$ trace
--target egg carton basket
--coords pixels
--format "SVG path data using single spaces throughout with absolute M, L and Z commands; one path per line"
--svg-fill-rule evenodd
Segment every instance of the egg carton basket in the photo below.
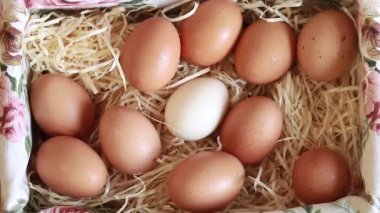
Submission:
M 27 173 L 27 169 L 32 150 L 32 124 L 28 101 L 28 88 L 30 69 L 21 45 L 26 26 L 32 11 L 63 9 L 67 10 L 76 9 L 83 9 L 113 7 L 119 5 L 130 8 L 140 8 L 144 6 L 162 7 L 179 1 L 176 0 L 77 0 L 73 1 L 59 0 L 0 0 L 1 15 L 0 20 L 0 66 L 1 70 L 0 87 L 0 174 L 1 202 L 3 212 L 23 212 L 28 202 L 30 192 Z M 277 210 L 272 212 L 380 212 L 380 154 L 380 114 L 367 118 L 374 128 L 368 128 L 368 136 L 364 144 L 360 164 L 364 186 L 365 196 L 347 196 L 333 203 L 317 204 L 285 210 Z M 365 94 L 372 101 L 365 101 L 365 107 L 380 107 L 380 82 L 372 79 L 380 79 L 380 0 L 357 0 L 358 12 L 356 19 L 360 45 L 361 60 L 360 67 L 357 72 L 371 73 L 376 76 L 366 81 L 373 89 L 371 93 Z M 46 213 L 51 212 L 86 212 L 86 210 L 65 206 L 58 206 L 53 208 L 41 211 Z

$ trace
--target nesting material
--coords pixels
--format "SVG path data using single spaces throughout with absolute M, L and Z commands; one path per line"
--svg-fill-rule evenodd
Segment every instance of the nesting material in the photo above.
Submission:
M 100 10 L 96 11 L 85 10 L 81 12 L 79 16 L 65 16 L 61 13 L 55 12 L 44 14 L 36 14 L 32 15 L 28 24 L 26 37 L 24 39 L 24 52 L 30 59 L 29 64 L 32 70 L 37 73 L 45 71 L 62 74 L 66 76 L 71 76 L 82 80 L 83 84 L 94 94 L 114 87 L 122 82 L 126 83 L 118 60 L 121 51 L 117 48 L 122 44 L 124 36 L 127 30 L 127 22 L 124 8 L 118 7 L 106 12 Z
M 74 79 L 85 87 L 93 96 L 100 112 L 113 105 L 124 105 L 138 109 L 152 121 L 160 134 L 163 147 L 163 153 L 159 160 L 159 166 L 144 175 L 136 176 L 123 176 L 109 166 L 109 181 L 103 194 L 89 199 L 75 199 L 59 195 L 48 189 L 39 179 L 33 168 L 29 174 L 31 193 L 29 206 L 31 212 L 56 205 L 67 205 L 84 206 L 96 212 L 178 212 L 177 208 L 169 199 L 167 193 L 167 178 L 174 166 L 187 157 L 205 150 L 221 149 L 217 133 L 199 142 L 186 142 L 173 136 L 168 130 L 163 119 L 165 104 L 171 93 L 180 85 L 199 76 L 211 76 L 219 79 L 227 85 L 229 90 L 231 107 L 239 101 L 249 96 L 258 94 L 270 96 L 281 106 L 285 116 L 284 134 L 273 153 L 259 166 L 246 166 L 246 178 L 244 186 L 238 198 L 224 210 L 228 212 L 273 210 L 298 206 L 302 204 L 295 196 L 291 184 L 293 164 L 303 150 L 315 147 L 329 147 L 342 153 L 349 163 L 352 173 L 352 185 L 350 194 L 363 194 L 360 174 L 359 161 L 366 130 L 364 122 L 361 87 L 362 77 L 356 66 L 343 77 L 336 81 L 327 83 L 310 80 L 295 67 L 278 81 L 264 86 L 250 85 L 238 78 L 234 70 L 232 55 L 217 65 L 207 68 L 201 68 L 181 62 L 175 77 L 168 86 L 155 93 L 140 93 L 125 82 L 118 60 L 123 39 L 133 28 L 139 14 L 158 15 L 160 11 L 141 11 L 133 12 L 127 17 L 127 13 L 122 7 L 104 10 L 84 11 L 80 13 L 44 12 L 33 14 L 27 28 L 23 46 L 35 77 L 43 72 L 58 73 Z M 316 11 L 327 6 L 336 5 L 336 1 L 322 5 L 311 4 L 315 1 L 305 1 L 305 6 L 301 8 L 302 0 L 286 0 L 266 1 L 238 0 L 239 4 L 244 11 L 245 21 L 250 23 L 259 17 L 272 21 L 287 21 L 297 32 L 311 15 Z M 99 152 L 98 130 L 96 128 L 88 142 Z M 348 13 L 354 10 L 353 1 L 341 1 L 342 7 Z M 189 11 L 193 11 L 189 5 L 178 11 L 177 17 L 186 16 Z M 166 14 L 176 21 L 182 19 Z

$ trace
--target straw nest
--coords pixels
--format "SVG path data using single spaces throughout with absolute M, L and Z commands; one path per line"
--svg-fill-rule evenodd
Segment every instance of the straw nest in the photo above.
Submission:
M 136 23 L 149 16 L 165 16 L 177 24 L 180 20 L 189 16 L 198 3 L 183 1 L 181 6 L 159 10 L 141 8 L 130 11 L 120 7 L 72 12 L 38 12 L 32 15 L 27 27 L 23 44 L 34 78 L 43 72 L 49 72 L 67 76 L 75 80 L 86 88 L 92 95 L 98 107 L 99 115 L 108 107 L 115 105 L 124 105 L 138 109 L 153 122 L 160 134 L 163 147 L 162 156 L 158 159 L 159 165 L 153 170 L 140 176 L 125 176 L 109 167 L 109 180 L 103 194 L 87 199 L 75 199 L 57 194 L 47 188 L 39 179 L 33 168 L 33 157 L 30 165 L 29 184 L 31 191 L 30 201 L 28 207 L 31 212 L 53 206 L 60 205 L 84 206 L 96 212 L 179 212 L 178 208 L 169 199 L 166 191 L 167 177 L 175 165 L 187 157 L 204 150 L 221 149 L 216 134 L 198 142 L 186 142 L 172 136 L 165 125 L 163 115 L 166 101 L 172 92 L 180 85 L 199 76 L 211 76 L 219 79 L 227 85 L 229 90 L 231 106 L 249 96 L 260 94 L 272 97 L 282 108 L 285 116 L 285 125 L 283 137 L 278 146 L 268 158 L 258 166 L 246 166 L 246 180 L 239 196 L 225 211 L 255 211 L 283 209 L 303 204 L 296 199 L 291 186 L 291 176 L 294 163 L 301 152 L 308 148 L 325 146 L 340 151 L 347 159 L 352 170 L 353 180 L 350 194 L 363 194 L 359 165 L 359 160 L 366 131 L 363 116 L 362 96 L 360 86 L 362 78 L 357 66 L 339 80 L 327 83 L 310 80 L 298 71 L 296 66 L 277 82 L 263 86 L 251 85 L 238 78 L 234 70 L 232 55 L 217 65 L 205 69 L 181 62 L 175 77 L 168 86 L 155 93 L 141 93 L 128 85 L 124 78 L 118 60 L 125 36 L 132 31 Z M 317 4 L 313 1 L 290 0 L 257 1 L 249 0 L 239 0 L 238 2 L 244 12 L 245 24 L 261 17 L 271 21 L 287 21 L 297 32 L 311 15 L 325 7 L 339 7 L 349 14 L 354 14 L 356 10 L 352 0 L 346 1 L 327 1 Z M 100 154 L 97 127 L 88 141 Z

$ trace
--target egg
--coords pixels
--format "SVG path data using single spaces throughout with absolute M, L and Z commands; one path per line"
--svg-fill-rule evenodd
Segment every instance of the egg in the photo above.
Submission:
M 227 0 L 209 0 L 202 3 L 194 14 L 182 22 L 179 28 L 182 48 L 181 51 L 182 57 L 188 62 L 196 65 L 205 66 L 210 66 L 224 59 L 231 50 L 239 36 L 243 22 L 243 18 L 239 7 L 234 2 Z
M 68 78 L 61 76 L 52 74 L 40 75 L 36 80 L 32 82 L 30 92 L 30 101 L 32 114 L 36 122 L 43 131 L 49 136 L 64 135 L 78 137 L 84 137 L 90 133 L 94 126 L 95 110 L 95 106 L 89 94 L 79 84 Z
M 264 20 L 260 20 L 252 23 L 244 32 L 236 47 L 235 56 L 235 66 L 238 76 L 250 83 L 259 84 L 264 84 L 272 82 L 278 79 L 286 73 L 292 66 L 295 62 L 296 56 L 296 43 L 297 37 L 295 32 L 287 23 L 281 22 L 268 22 Z
M 55 136 L 42 143 L 36 155 L 36 169 L 39 176 L 46 185 L 56 192 L 60 194 L 77 198 L 84 198 L 98 195 L 103 192 L 107 177 L 107 170 L 102 160 L 90 146 L 78 139 L 67 136 Z
M 218 126 L 222 120 L 228 107 L 229 97 L 227 87 L 220 81 L 214 78 L 208 77 L 202 77 L 190 81 L 179 87 L 169 98 L 165 108 L 165 121 L 170 131 L 176 136 L 185 140 L 194 141 L 204 138 L 211 134 Z
M 342 76 L 352 68 L 358 53 L 358 40 L 356 30 L 353 22 L 343 11 L 333 10 L 327 10 L 319 13 L 312 17 L 302 29 L 299 36 L 297 51 L 297 56 L 300 68 L 300 70 L 304 73 L 311 79 L 323 81 L 329 81 L 334 80 Z
M 256 164 L 262 161 L 274 148 L 277 140 L 281 137 L 283 128 L 283 117 L 280 107 L 270 98 L 262 96 L 253 96 L 237 104 L 227 115 L 221 127 L 220 134 L 220 140 L 224 151 L 231 153 L 235 156 L 242 162 L 246 164 Z
M 139 174 L 144 173 L 154 168 L 157 164 L 157 159 L 161 153 L 161 143 L 159 135 L 152 123 L 144 116 L 131 108 L 119 106 L 117 107 L 113 107 L 105 111 L 100 120 L 99 129 L 99 137 L 102 150 L 108 160 L 114 168 L 125 174 Z
M 337 152 L 327 148 L 317 148 L 309 150 L 302 154 L 300 158 L 296 162 L 294 166 L 292 180 L 294 190 L 296 195 L 299 199 L 307 204 L 330 202 L 334 201 L 346 195 L 350 187 L 350 171 L 347 163 L 343 157 Z
M 193 212 L 212 212 L 224 208 L 238 196 L 244 183 L 245 173 L 243 166 L 235 157 L 225 152 L 211 151 L 204 151 L 196 154 L 186 159 L 177 165 L 169 176 L 168 185 L 168 192 L 171 199 L 179 208 Z
M 160 17 L 154 17 L 148 19 L 137 25 L 130 35 L 127 39 L 124 48 L 123 46 L 120 62 L 126 78 L 130 85 L 143 92 L 152 92 L 160 89 L 166 85 L 175 75 L 180 58 L 180 40 L 177 30 L 173 24 L 164 18 Z

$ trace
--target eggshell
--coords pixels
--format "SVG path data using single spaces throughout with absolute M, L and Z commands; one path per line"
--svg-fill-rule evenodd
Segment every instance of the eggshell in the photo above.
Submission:
M 95 107 L 89 94 L 78 84 L 72 80 L 65 77 L 52 74 L 47 74 L 39 77 L 31 83 L 30 100 L 32 115 L 41 129 L 49 136 L 64 135 L 78 137 L 85 137 L 94 128 Z
M 79 198 L 83 198 L 97 195 L 102 192 L 107 179 L 107 171 L 103 162 L 96 152 L 92 150 L 89 146 L 80 140 L 69 136 L 56 136 L 44 142 L 39 149 L 36 156 L 36 170 L 43 182 L 54 191 L 63 195 Z
M 206 151 L 194 155 L 188 158 L 177 165 L 170 175 L 168 182 L 168 189 L 171 200 L 178 206 L 183 209 L 193 212 L 212 212 L 225 207 L 237 197 L 244 183 L 245 173 L 243 166 L 236 157 L 224 152 L 210 151 Z
M 159 135 L 152 123 L 148 119 L 138 112 L 127 107 L 113 107 L 106 111 L 101 118 L 99 128 L 99 136 L 102 149 L 109 162 L 119 171 L 126 174 L 138 174 L 146 172 L 152 169 L 156 166 L 157 159 L 161 153 L 161 144 Z
M 352 68 L 358 53 L 358 43 L 356 30 L 352 21 L 343 11 L 333 10 L 327 10 L 319 13 L 310 19 L 301 31 L 299 37 L 297 55 L 301 71 L 305 73 L 311 79 L 323 81 L 328 81 L 336 79 L 342 76 Z
M 223 147 L 223 151 L 229 152 L 238 158 L 242 162 L 248 164 L 256 164 L 260 162 L 272 151 L 275 146 L 276 142 L 281 136 L 283 128 L 283 116 L 278 104 L 271 99 L 263 96 L 253 96 L 237 104 L 227 115 L 221 127 L 220 139 Z
M 296 162 L 293 171 L 293 175 L 292 179 L 294 191 L 299 199 L 307 204 L 330 202 L 334 201 L 346 195 L 350 187 L 350 178 L 351 180 L 350 171 L 348 165 L 344 158 L 338 153 L 332 150 L 325 148 L 317 148 L 305 152 Z
M 194 14 L 190 17 L 184 20 L 180 26 L 179 30 L 180 32 L 182 49 L 181 52 L 183 58 L 188 62 L 196 65 L 205 66 L 209 66 L 218 62 L 225 58 L 232 48 L 238 37 L 242 27 L 243 21 L 242 15 L 239 7 L 234 2 L 226 0 L 209 0 L 202 3 Z
M 206 77 L 202 77 L 190 81 L 181 86 L 172 94 L 167 103 L 165 110 L 165 121 L 167 124 L 170 131 L 176 136 L 189 141 L 195 141 L 206 137 L 212 133 L 218 126 L 222 120 L 228 106 L 228 91 L 225 85 L 220 81 L 214 78 Z
M 178 33 L 174 25 L 164 18 L 158 17 L 154 17 L 148 19 L 137 25 L 137 26 L 126 40 L 126 43 L 122 51 L 121 62 L 122 68 L 129 83 L 140 91 L 146 92 L 150 92 L 158 90 L 166 85 L 175 75 L 180 58 L 180 41 Z
M 235 53 L 235 67 L 239 77 L 251 83 L 260 84 L 264 84 L 272 82 L 278 79 L 288 71 L 295 62 L 296 56 L 296 35 L 294 31 L 287 23 L 281 22 L 268 22 L 264 20 L 260 20 L 252 23 L 244 32 L 237 46 Z

